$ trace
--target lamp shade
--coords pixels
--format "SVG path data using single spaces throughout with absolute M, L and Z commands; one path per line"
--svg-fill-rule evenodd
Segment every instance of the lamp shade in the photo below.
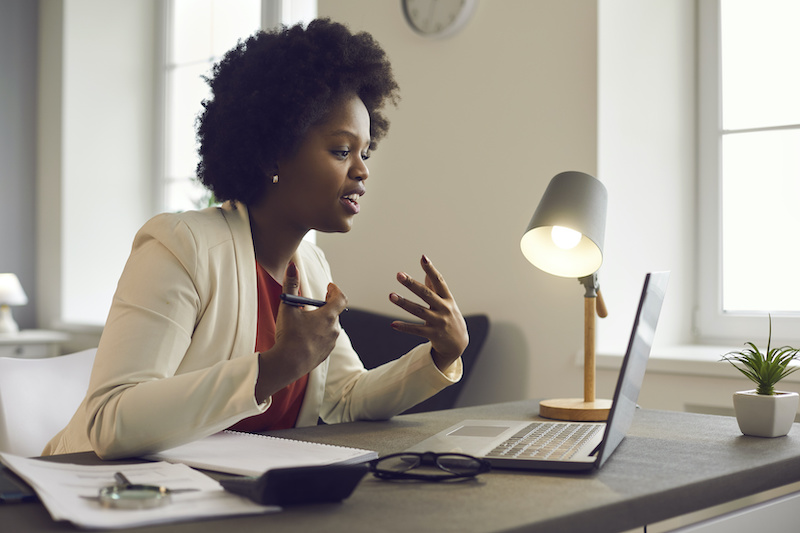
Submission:
M 569 171 L 560 173 L 553 178 L 546 189 L 520 242 L 521 249 L 526 259 L 538 268 L 553 275 L 577 278 L 587 276 L 597 271 L 602 264 L 607 204 L 607 192 L 605 186 L 593 176 L 580 172 Z
M 16 275 L 12 273 L 0 273 L 0 305 L 8 305 L 13 306 L 22 305 L 26 305 L 28 301 L 27 297 Z

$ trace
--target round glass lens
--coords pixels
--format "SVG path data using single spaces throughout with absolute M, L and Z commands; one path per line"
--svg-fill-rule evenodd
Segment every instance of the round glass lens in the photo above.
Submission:
M 474 475 L 482 470 L 482 464 L 478 459 L 467 456 L 455 454 L 448 454 L 437 457 L 437 465 L 443 470 L 460 475 Z
M 391 456 L 381 460 L 376 464 L 376 468 L 379 470 L 399 473 L 408 471 L 418 466 L 421 459 L 418 455 L 408 455 L 401 455 Z
M 126 487 L 116 486 L 106 487 L 100 490 L 98 498 L 101 503 L 107 507 L 125 509 L 139 509 L 156 507 L 164 505 L 170 501 L 170 496 L 168 492 L 160 487 L 148 485 L 130 485 Z

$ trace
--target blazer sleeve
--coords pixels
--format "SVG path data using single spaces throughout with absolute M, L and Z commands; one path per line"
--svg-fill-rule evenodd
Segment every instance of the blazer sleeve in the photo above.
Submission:
M 86 430 L 93 449 L 103 459 L 143 455 L 178 445 L 222 430 L 242 418 L 262 412 L 268 405 L 256 405 L 254 393 L 258 364 L 253 343 L 245 353 L 231 353 L 240 320 L 231 310 L 238 308 L 238 291 L 220 278 L 234 274 L 217 265 L 234 262 L 236 255 L 231 239 L 222 232 L 196 231 L 181 216 L 163 215 L 152 220 L 137 234 L 130 257 L 121 277 L 98 350 L 85 407 Z
M 442 373 L 436 366 L 430 354 L 431 347 L 430 343 L 421 344 L 399 358 L 374 369 L 366 370 L 360 358 L 353 348 L 347 334 L 343 329 L 329 358 L 323 398 L 319 410 L 319 416 L 326 424 L 359 420 L 377 420 L 390 418 L 421 402 L 448 386 L 460 380 L 462 375 L 462 363 L 460 358 Z M 332 279 L 330 268 L 321 250 L 314 245 L 307 245 L 301 261 L 306 279 L 316 297 L 323 298 L 328 284 Z

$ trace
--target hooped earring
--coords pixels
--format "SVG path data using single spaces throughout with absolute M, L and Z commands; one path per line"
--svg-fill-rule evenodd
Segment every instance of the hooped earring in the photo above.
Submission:
M 276 174 L 274 174 L 272 178 L 272 182 L 273 184 L 277 184 L 279 180 L 279 176 L 276 172 Z

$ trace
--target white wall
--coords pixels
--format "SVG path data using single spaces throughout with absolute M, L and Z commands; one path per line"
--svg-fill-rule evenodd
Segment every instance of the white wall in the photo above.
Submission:
M 582 349 L 583 290 L 576 280 L 556 278 L 531 267 L 519 250 L 519 238 L 551 177 L 564 170 L 581 170 L 597 176 L 608 186 L 610 199 L 605 262 L 600 279 L 611 315 L 598 323 L 600 348 L 611 353 L 624 350 L 643 274 L 650 269 L 671 269 L 673 277 L 657 342 L 672 344 L 689 339 L 692 255 L 694 192 L 693 84 L 694 66 L 694 0 L 482 0 L 468 27 L 446 40 L 423 40 L 406 27 L 399 2 L 392 0 L 319 0 L 319 14 L 372 33 L 391 57 L 403 97 L 398 109 L 388 109 L 392 130 L 370 161 L 371 175 L 362 211 L 351 234 L 317 236 L 331 263 L 335 278 L 355 306 L 394 313 L 387 294 L 402 289 L 393 278 L 399 269 L 420 276 L 419 256 L 426 252 L 446 277 L 464 313 L 487 313 L 492 321 L 491 334 L 463 401 L 464 405 L 533 397 L 582 396 L 582 370 L 576 360 Z M 108 220 L 116 209 L 126 209 L 125 195 L 142 195 L 150 173 L 146 163 L 152 149 L 143 139 L 115 145 L 120 123 L 137 123 L 136 108 L 110 106 L 108 123 L 74 131 L 89 138 L 85 167 L 61 157 L 61 132 L 76 127 L 60 98 L 61 70 L 70 57 L 92 57 L 90 41 L 81 39 L 59 48 L 69 36 L 59 2 L 43 3 L 42 28 L 40 154 L 40 249 L 53 259 L 42 261 L 39 276 L 45 320 L 60 301 L 58 291 L 50 291 L 62 260 L 84 245 L 63 241 L 58 224 L 60 209 L 106 210 Z M 155 2 L 113 2 L 118 9 L 136 10 L 121 17 L 140 25 L 141 42 L 132 34 L 127 37 L 128 69 L 136 73 L 153 49 L 147 14 Z M 69 172 L 92 172 L 97 193 L 83 195 L 59 189 L 70 184 Z M 612 368 L 598 374 L 598 396 L 610 398 L 616 373 Z M 137 226 L 112 230 L 125 256 Z M 97 0 L 66 0 L 65 7 L 92 9 Z M 98 245 L 90 239 L 98 229 L 86 228 L 89 251 Z M 107 189 L 105 179 L 118 178 L 121 189 Z M 95 167 L 91 156 L 111 156 Z M 64 104 L 77 94 L 66 86 Z M 90 260 L 79 265 L 92 275 Z M 120 146 L 136 152 L 118 155 Z M 97 28 L 101 43 L 107 29 Z M 105 272 L 115 282 L 119 272 Z
M 156 72 L 157 52 L 156 12 L 159 4 L 154 0 L 131 2 L 127 0 L 66 0 L 42 3 L 43 29 L 41 105 L 47 106 L 40 127 L 40 194 L 48 208 L 41 209 L 40 282 L 44 287 L 40 323 L 51 327 L 60 320 L 75 323 L 103 323 L 135 232 L 152 213 L 155 137 Z M 98 268 L 100 256 L 104 267 Z
M 37 290 L 35 280 L 36 251 L 34 246 L 36 222 L 35 196 L 36 148 L 35 142 L 36 100 L 37 77 L 36 73 L 38 10 L 37 3 L 26 0 L 0 0 L 0 164 L 0 199 L 2 206 L 0 213 L 0 272 L 16 273 L 29 299 L 28 305 L 13 308 L 13 316 L 23 330 L 36 327 Z
M 636 0 L 600 0 L 598 49 L 599 67 L 599 154 L 598 171 L 609 190 L 609 213 L 606 231 L 605 263 L 599 276 L 610 315 L 598 328 L 598 344 L 601 351 L 621 351 L 617 340 L 628 335 L 640 292 L 643 273 L 652 270 L 671 270 L 671 279 L 657 335 L 661 345 L 691 343 L 691 310 L 694 305 L 694 279 L 696 235 L 696 140 L 695 131 L 696 83 L 695 0 L 663 0 L 643 2 Z
M 383 2 L 378 10 L 373 0 L 319 0 L 319 14 L 372 33 L 390 55 L 401 88 L 402 102 L 391 114 L 392 130 L 373 157 L 363 210 L 350 235 L 319 235 L 318 241 L 328 255 L 337 280 L 354 305 L 391 313 L 388 292 L 399 289 L 393 274 L 400 269 L 419 276 L 418 256 L 426 252 L 446 277 L 464 313 L 487 313 L 493 329 L 463 404 L 535 397 L 582 396 L 582 370 L 576 360 L 582 351 L 583 290 L 576 280 L 555 278 L 532 267 L 519 252 L 519 239 L 550 178 L 562 170 L 580 170 L 597 176 L 609 189 L 609 217 L 606 235 L 606 260 L 599 277 L 611 315 L 598 323 L 600 349 L 624 352 L 645 271 L 671 269 L 673 277 L 659 340 L 688 341 L 687 299 L 691 296 L 691 253 L 685 253 L 687 239 L 692 239 L 694 159 L 693 138 L 693 1 L 553 0 L 482 1 L 467 28 L 452 38 L 435 42 L 422 39 L 405 26 L 399 2 Z M 608 371 L 598 379 L 598 397 L 611 397 L 616 372 Z
M 582 289 L 576 280 L 555 278 L 531 267 L 519 251 L 519 240 L 550 178 L 562 170 L 581 170 L 595 175 L 597 158 L 596 3 L 578 0 L 480 2 L 471 22 L 462 32 L 447 40 L 431 41 L 418 37 L 405 24 L 399 2 L 364 0 L 319 0 L 319 14 L 348 24 L 353 30 L 367 30 L 383 45 L 391 60 L 402 92 L 400 107 L 390 110 L 391 131 L 370 160 L 371 173 L 362 210 L 350 235 L 318 235 L 318 241 L 328 256 L 336 279 L 353 305 L 386 312 L 396 309 L 388 301 L 389 292 L 402 289 L 393 277 L 400 269 L 420 278 L 419 255 L 426 253 L 445 276 L 464 313 L 487 313 L 492 321 L 490 338 L 469 385 L 468 404 L 555 394 L 582 395 L 581 371 L 574 366 L 573 355 L 582 345 Z
M 37 286 L 39 292 L 38 321 L 40 327 L 53 327 L 55 321 L 60 318 L 61 300 L 62 239 L 61 232 L 62 194 L 62 135 L 63 119 L 62 115 L 63 57 L 63 2 L 41 2 L 39 16 L 39 49 L 38 66 L 36 166 L 37 213 L 36 246 L 38 255 L 36 272 Z
M 599 170 L 610 189 L 609 215 L 603 285 L 612 315 L 599 326 L 600 351 L 614 353 L 613 344 L 630 325 L 636 288 L 629 277 L 654 267 L 673 271 L 657 336 L 657 345 L 650 362 L 639 401 L 644 407 L 732 414 L 731 394 L 753 386 L 719 357 L 732 348 L 721 347 L 675 346 L 692 343 L 692 322 L 697 288 L 696 255 L 697 240 L 696 135 L 695 125 L 697 60 L 697 18 L 695 0 L 666 0 L 643 2 L 635 0 L 599 0 Z M 617 376 L 616 364 L 608 364 L 609 358 L 601 358 L 597 388 L 612 388 Z M 782 382 L 785 390 L 798 390 L 798 382 L 793 379 Z

